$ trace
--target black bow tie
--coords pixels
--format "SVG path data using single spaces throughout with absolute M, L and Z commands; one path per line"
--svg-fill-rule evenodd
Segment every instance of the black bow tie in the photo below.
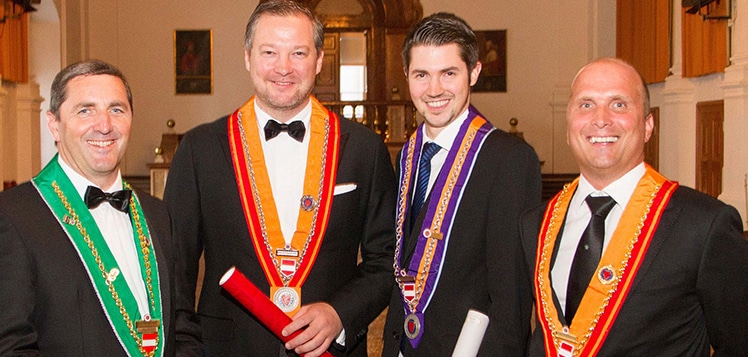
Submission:
M 291 137 L 299 142 L 302 142 L 305 134 L 305 127 L 302 121 L 294 121 L 289 124 L 281 123 L 271 119 L 267 123 L 264 128 L 265 134 L 265 140 L 269 140 L 277 136 L 281 132 L 286 131 Z
M 103 201 L 108 201 L 109 204 L 116 209 L 125 213 L 129 213 L 129 203 L 131 195 L 131 190 L 123 190 L 110 193 L 106 193 L 94 186 L 88 186 L 84 196 L 84 200 L 88 208 L 91 209 L 98 207 Z

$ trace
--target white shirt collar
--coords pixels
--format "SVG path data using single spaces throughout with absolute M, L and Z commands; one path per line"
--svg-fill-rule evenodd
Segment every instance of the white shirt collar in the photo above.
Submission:
M 460 128 L 465 120 L 467 119 L 469 110 L 466 109 L 463 113 L 458 116 L 453 122 L 449 124 L 434 138 L 429 138 L 426 132 L 426 128 L 424 124 L 423 130 L 424 138 L 423 142 L 433 141 L 437 144 L 444 150 L 449 151 L 458 133 Z
M 596 190 L 583 175 L 580 175 L 580 181 L 572 202 L 572 207 L 578 207 L 584 204 L 585 198 L 591 194 L 594 196 L 611 196 L 621 208 L 625 208 L 639 181 L 643 176 L 646 170 L 645 164 L 642 162 L 631 170 L 618 179 L 614 181 L 600 191 Z
M 289 120 L 285 123 L 290 123 L 294 121 L 299 120 L 305 125 L 306 131 L 304 137 L 305 142 L 309 136 L 310 130 L 309 131 L 310 126 L 312 107 L 311 99 L 309 99 L 306 105 L 302 110 Z M 267 122 L 271 119 L 278 120 L 273 118 L 267 113 L 262 110 L 258 105 L 256 99 L 254 103 L 254 108 L 259 129 L 261 138 L 264 142 L 265 138 L 264 128 Z
M 63 170 L 70 180 L 79 194 L 82 199 L 85 194 L 86 190 L 88 186 L 92 186 L 99 187 L 95 184 L 74 170 L 58 155 L 58 162 Z M 122 189 L 122 181 L 121 172 L 118 170 L 116 179 L 112 186 L 105 188 L 98 187 L 105 192 L 110 192 L 117 191 Z

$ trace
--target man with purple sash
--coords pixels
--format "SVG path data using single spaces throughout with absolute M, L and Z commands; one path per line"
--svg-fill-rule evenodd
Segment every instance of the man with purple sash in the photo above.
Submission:
M 470 103 L 470 89 L 476 82 L 481 71 L 476 36 L 464 20 L 447 13 L 438 13 L 423 19 L 406 38 L 403 52 L 404 68 L 413 102 L 425 120 L 404 146 L 396 162 L 400 186 L 396 213 L 396 250 L 393 263 L 396 287 L 392 295 L 384 332 L 384 356 L 451 356 L 469 309 L 488 315 L 490 321 L 477 354 L 488 356 L 522 356 L 529 335 L 530 291 L 522 279 L 528 279 L 521 257 L 518 222 L 521 213 L 540 202 L 541 183 L 538 157 L 533 149 L 522 140 L 495 128 Z

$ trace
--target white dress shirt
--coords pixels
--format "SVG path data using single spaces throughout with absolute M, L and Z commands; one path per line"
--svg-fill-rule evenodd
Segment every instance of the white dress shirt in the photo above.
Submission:
M 109 249 L 116 260 L 121 276 L 123 276 L 137 303 L 141 316 L 148 314 L 150 310 L 144 282 L 141 271 L 134 234 L 129 214 L 119 211 L 106 202 L 102 202 L 99 206 L 90 211 Z M 63 161 L 61 157 L 57 157 L 59 164 L 74 186 L 82 200 L 88 186 L 97 186 L 75 171 Z M 121 175 L 118 171 L 117 179 L 111 187 L 101 188 L 103 192 L 111 192 L 122 190 L 122 180 Z M 153 268 L 153 274 L 158 272 Z M 99 276 L 94 271 L 94 277 Z M 82 254 L 89 254 L 89 252 L 82 252 Z
M 449 124 L 434 138 L 429 138 L 424 127 L 422 128 L 423 132 L 422 148 L 426 142 L 433 142 L 439 145 L 441 149 L 431 158 L 431 168 L 426 198 L 425 201 L 427 201 L 430 193 L 441 169 L 445 162 L 454 141 L 462 125 L 467 118 L 468 114 L 468 110 L 465 110 L 462 114 L 457 117 L 453 122 Z M 415 187 L 412 187 L 411 198 L 415 192 Z M 416 168 L 415 177 L 418 178 L 418 168 Z
M 306 128 L 302 143 L 297 141 L 289 136 L 286 131 L 269 140 L 265 141 L 264 126 L 271 119 L 270 115 L 260 109 L 256 102 L 254 106 L 266 165 L 271 185 L 272 193 L 278 214 L 282 232 L 286 243 L 290 243 L 296 230 L 304 184 L 311 130 L 310 129 L 312 106 L 311 99 L 301 112 L 286 122 L 286 124 L 299 120 L 303 122 Z M 336 343 L 345 346 L 345 329 L 336 338 Z
M 271 185 L 272 192 L 279 217 L 281 228 L 285 242 L 290 243 L 296 230 L 304 183 L 310 137 L 310 125 L 312 109 L 311 101 L 309 101 L 302 111 L 285 123 L 287 124 L 299 119 L 303 122 L 306 130 L 303 141 L 299 142 L 289 136 L 287 132 L 283 132 L 273 139 L 265 141 L 264 127 L 271 118 L 268 114 L 261 110 L 255 101 L 255 109 L 265 161 Z M 318 180 L 318 176 L 313 179 Z
M 597 196 L 610 196 L 616 201 L 616 205 L 612 208 L 606 219 L 606 225 L 603 247 L 603 255 L 609 243 L 611 238 L 625 208 L 639 181 L 645 172 L 645 165 L 642 163 L 600 191 L 595 190 L 585 177 L 581 174 L 577 189 L 569 205 L 561 238 L 556 259 L 551 272 L 553 288 L 563 311 L 565 314 L 567 288 L 571 267 L 578 244 L 585 229 L 591 217 L 591 212 L 585 200 L 588 195 Z

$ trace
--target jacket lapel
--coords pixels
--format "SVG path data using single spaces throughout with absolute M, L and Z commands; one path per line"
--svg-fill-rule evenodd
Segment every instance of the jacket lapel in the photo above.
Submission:
M 664 247 L 666 242 L 668 241 L 674 225 L 682 209 L 676 202 L 677 198 L 677 190 L 663 213 L 661 217 L 649 248 L 647 251 L 641 266 L 638 270 L 637 275 L 631 289 L 632 292 L 636 291 L 639 284 L 651 266 L 655 258 Z
M 421 232 L 421 228 L 430 199 L 428 192 L 426 200 L 420 210 L 417 217 L 415 222 L 412 222 L 413 229 L 405 235 L 409 238 L 406 239 L 405 260 L 400 263 L 404 266 L 409 265 L 411 259 L 417 245 L 419 237 Z M 410 228 L 411 224 L 410 219 L 410 214 L 406 214 L 406 219 L 405 226 Z
M 339 153 L 338 162 L 338 169 L 342 163 L 342 159 L 346 146 L 349 137 L 349 133 L 345 132 L 346 133 L 342 132 L 342 128 L 341 128 Z

